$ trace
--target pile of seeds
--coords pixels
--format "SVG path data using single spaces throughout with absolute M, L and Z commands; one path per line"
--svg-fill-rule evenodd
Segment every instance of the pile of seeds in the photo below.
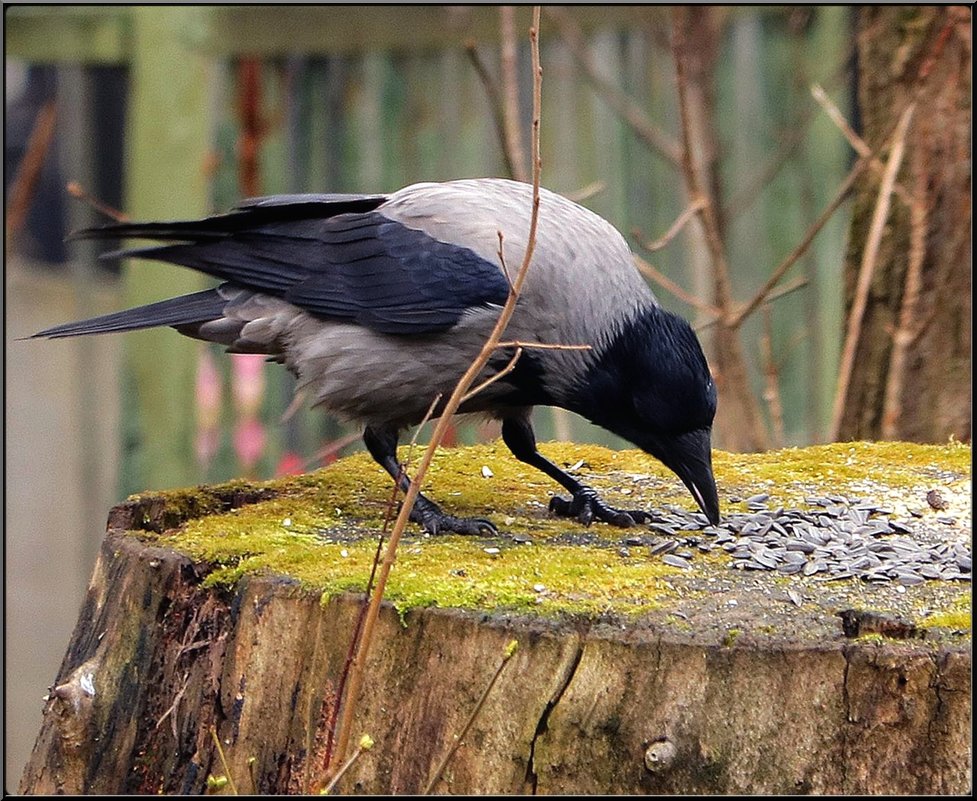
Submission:
M 970 545 L 957 535 L 955 543 L 942 534 L 957 522 L 954 518 L 936 518 L 937 531 L 893 519 L 891 510 L 867 501 L 851 501 L 839 495 L 805 498 L 811 509 L 801 510 L 770 509 L 767 495 L 757 495 L 745 501 L 749 512 L 728 514 L 717 526 L 710 526 L 704 515 L 670 507 L 668 512 L 655 514 L 649 525 L 658 536 L 649 544 L 643 536 L 627 538 L 627 545 L 650 544 L 652 554 L 660 555 L 666 564 L 688 569 L 696 551 L 707 553 L 721 550 L 729 554 L 733 569 L 771 571 L 786 575 L 797 574 L 835 580 L 855 577 L 874 583 L 894 582 L 908 587 L 929 580 L 971 581 L 972 557 Z M 693 530 L 707 536 L 688 535 Z

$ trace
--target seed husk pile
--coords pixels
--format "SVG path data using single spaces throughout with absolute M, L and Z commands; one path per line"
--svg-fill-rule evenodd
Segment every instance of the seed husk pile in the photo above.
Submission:
M 655 536 L 650 539 L 638 535 L 625 540 L 627 545 L 649 545 L 651 553 L 673 567 L 690 568 L 695 554 L 722 551 L 729 555 L 731 569 L 772 572 L 784 575 L 798 574 L 828 580 L 856 578 L 869 582 L 913 586 L 929 580 L 972 581 L 972 553 L 970 545 L 960 538 L 954 517 L 938 517 L 931 523 L 896 519 L 892 510 L 870 501 L 849 499 L 840 495 L 805 497 L 808 509 L 771 508 L 767 493 L 746 499 L 747 512 L 728 513 L 717 526 L 709 525 L 704 515 L 674 507 L 655 513 L 649 525 Z

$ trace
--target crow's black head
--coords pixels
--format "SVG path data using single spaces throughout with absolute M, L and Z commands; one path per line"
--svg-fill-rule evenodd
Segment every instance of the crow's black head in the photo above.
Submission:
M 625 325 L 608 347 L 600 353 L 581 390 L 586 400 L 581 411 L 593 422 L 627 439 L 660 460 L 681 478 L 711 523 L 719 521 L 718 495 L 711 465 L 711 430 L 717 403 L 716 389 L 700 344 L 688 321 L 657 307 L 651 307 Z

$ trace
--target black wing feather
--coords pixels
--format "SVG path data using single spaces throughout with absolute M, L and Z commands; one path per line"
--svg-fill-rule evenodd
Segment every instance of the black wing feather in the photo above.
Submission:
M 331 195 L 304 195 L 261 198 L 246 201 L 231 213 L 197 221 L 162 223 L 124 223 L 79 232 L 81 236 L 104 238 L 146 237 L 174 243 L 111 254 L 161 260 L 187 267 L 248 289 L 278 296 L 318 317 L 354 322 L 380 332 L 398 335 L 428 333 L 452 327 L 470 308 L 505 303 L 509 284 L 499 268 L 463 246 L 445 243 L 388 218 L 374 209 L 385 199 L 381 196 Z
M 156 239 L 161 241 L 186 240 L 200 241 L 221 239 L 229 235 L 269 223 L 300 220 L 318 220 L 348 213 L 370 212 L 386 200 L 386 196 L 378 195 L 311 194 L 307 195 L 284 195 L 253 198 L 241 202 L 233 211 L 199 220 L 160 222 L 125 222 L 87 228 L 70 234 L 70 239 L 120 239 L 129 237 Z

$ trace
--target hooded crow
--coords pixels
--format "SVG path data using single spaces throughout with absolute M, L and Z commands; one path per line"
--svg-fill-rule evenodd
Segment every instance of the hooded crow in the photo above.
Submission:
M 194 221 L 113 224 L 82 230 L 75 237 L 101 239 L 145 238 L 164 244 L 107 254 L 159 260 L 185 266 L 223 281 L 215 288 L 88 320 L 52 327 L 33 336 L 51 338 L 169 326 L 188 336 L 225 345 L 229 352 L 266 354 L 296 375 L 299 391 L 330 412 L 365 424 L 363 439 L 372 457 L 406 489 L 396 450 L 400 432 L 421 421 L 439 392 L 445 399 L 484 344 L 510 291 L 505 265 L 521 265 L 528 240 L 533 187 L 501 178 L 414 184 L 389 195 L 283 195 L 246 200 L 229 213 Z M 459 412 L 487 414 L 501 421 L 502 438 L 516 458 L 543 471 L 572 494 L 551 499 L 554 514 L 627 526 L 651 519 L 647 512 L 617 510 L 538 451 L 530 419 L 532 406 L 549 405 L 571 410 L 649 452 L 678 475 L 710 522 L 719 521 L 719 503 L 711 462 L 711 429 L 716 409 L 716 389 L 699 342 L 688 322 L 662 308 L 636 269 L 625 238 L 603 218 L 563 197 L 542 189 L 534 257 L 505 337 L 518 342 L 590 346 L 585 349 L 526 349 L 513 369 L 462 405 Z M 420 494 L 411 517 L 430 533 L 495 531 L 487 520 L 452 517 Z M 477 381 L 501 371 L 514 354 L 500 348 Z

